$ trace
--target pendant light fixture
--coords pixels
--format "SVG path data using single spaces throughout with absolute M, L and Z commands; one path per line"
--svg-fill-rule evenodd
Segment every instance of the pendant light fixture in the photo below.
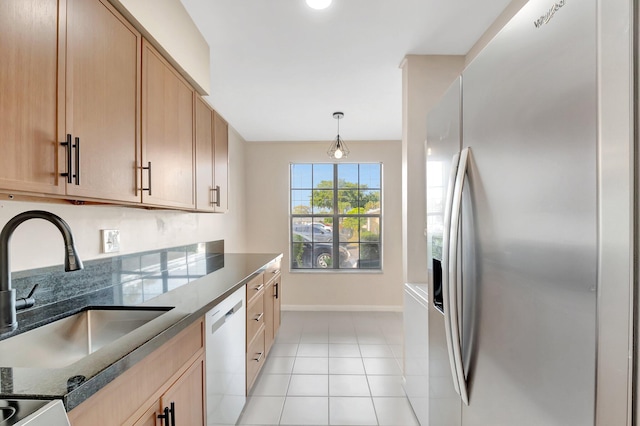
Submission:
M 350 152 L 346 144 L 339 134 L 339 120 L 344 117 L 344 113 L 340 112 L 334 112 L 333 117 L 338 120 L 337 130 L 338 129 L 337 135 L 335 139 L 332 143 L 327 153 L 332 159 L 339 160 L 347 157 Z

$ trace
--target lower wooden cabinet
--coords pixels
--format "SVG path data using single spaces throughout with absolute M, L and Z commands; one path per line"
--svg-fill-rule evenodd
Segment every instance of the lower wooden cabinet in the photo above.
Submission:
M 149 425 L 160 426 L 169 426 L 166 422 L 161 423 L 157 416 L 173 401 L 175 409 L 176 425 L 204 426 L 206 415 L 204 405 L 204 318 L 192 324 L 169 341 L 68 413 L 71 426 Z
M 274 330 L 274 303 L 273 303 L 275 292 L 274 280 L 270 280 L 265 286 L 264 305 L 265 329 L 265 352 L 267 356 L 273 343 L 275 337 Z
M 273 333 L 274 339 L 278 332 L 281 322 L 281 297 L 280 299 L 281 291 L 281 274 L 278 274 L 274 280 L 274 284 L 273 305 Z
M 246 369 L 247 391 L 248 396 L 249 391 L 253 385 L 265 361 L 265 349 L 264 342 L 265 330 L 263 326 L 258 333 L 254 336 L 248 344 L 246 358 Z
M 246 373 L 246 389 L 248 395 L 273 344 L 281 322 L 281 285 L 280 262 L 274 262 L 268 266 L 267 270 L 251 280 L 246 286 L 247 296 L 247 347 L 246 356 L 247 360 Z
M 280 326 L 281 320 L 281 301 L 280 297 L 281 285 L 281 275 L 278 269 L 275 276 L 265 275 L 265 280 L 271 278 L 265 286 L 264 306 L 265 318 L 265 351 L 268 354 L 274 341 Z
M 134 426 L 173 426 L 173 422 L 168 419 L 175 419 L 175 425 L 205 425 L 205 419 L 204 414 L 205 412 L 203 394 L 204 384 L 204 357 L 200 356 L 189 368 L 158 400 L 154 401 L 144 414 L 138 420 L 133 423 Z

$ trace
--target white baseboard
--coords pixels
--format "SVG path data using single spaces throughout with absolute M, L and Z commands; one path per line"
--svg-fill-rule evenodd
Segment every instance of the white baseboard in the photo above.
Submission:
M 297 311 L 320 312 L 326 311 L 329 312 L 345 311 L 360 312 L 403 312 L 403 306 L 387 305 L 281 305 L 281 311 Z

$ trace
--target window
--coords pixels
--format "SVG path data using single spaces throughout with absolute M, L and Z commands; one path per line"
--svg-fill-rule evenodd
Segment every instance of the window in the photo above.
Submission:
M 381 204 L 382 165 L 378 163 L 372 164 L 361 164 L 347 163 L 333 164 L 316 163 L 312 164 L 291 164 L 290 175 L 290 204 L 291 270 L 380 270 L 382 266 L 381 261 L 381 231 L 382 227 Z

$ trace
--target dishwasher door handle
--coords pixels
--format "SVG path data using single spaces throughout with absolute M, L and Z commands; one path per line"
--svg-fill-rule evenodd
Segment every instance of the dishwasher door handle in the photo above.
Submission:
M 241 309 L 243 305 L 243 301 L 241 299 L 236 305 L 227 312 L 224 316 L 220 318 L 211 325 L 211 334 L 213 334 L 229 319 L 237 312 Z M 219 311 L 212 316 L 215 317 Z

